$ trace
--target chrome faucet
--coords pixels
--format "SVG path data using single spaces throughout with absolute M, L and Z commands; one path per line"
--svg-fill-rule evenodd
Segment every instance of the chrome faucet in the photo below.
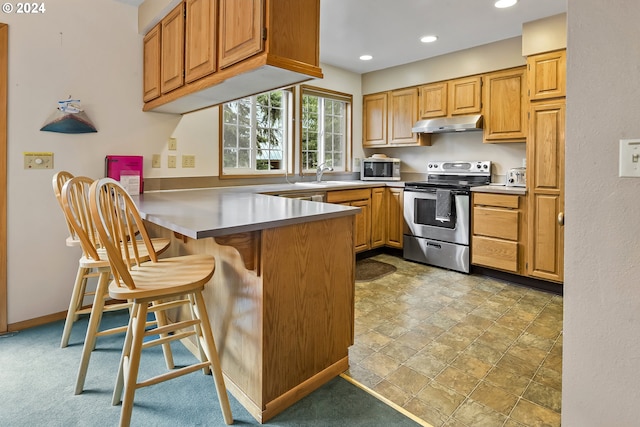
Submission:
M 316 172 L 316 180 L 317 182 L 321 182 L 323 173 L 327 171 L 333 171 L 333 167 L 326 166 L 325 162 L 318 164 L 318 166 Z

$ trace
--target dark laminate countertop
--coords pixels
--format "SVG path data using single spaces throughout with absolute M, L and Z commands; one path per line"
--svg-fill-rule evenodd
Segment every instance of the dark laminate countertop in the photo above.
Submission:
M 220 236 L 283 226 L 356 214 L 360 212 L 360 208 L 284 197 L 277 197 L 272 194 L 288 194 L 298 192 L 302 194 L 317 193 L 345 189 L 378 187 L 388 185 L 380 182 L 345 181 L 318 185 L 310 184 L 276 184 L 149 192 L 134 197 L 143 218 L 150 222 L 194 239 Z M 391 186 L 402 186 L 402 183 L 392 183 Z

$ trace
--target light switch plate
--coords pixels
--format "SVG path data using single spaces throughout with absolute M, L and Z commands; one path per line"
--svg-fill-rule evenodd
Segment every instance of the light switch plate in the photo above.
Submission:
M 169 155 L 168 158 L 168 168 L 176 168 L 176 156 L 174 155 Z
M 640 177 L 640 139 L 621 139 L 620 142 L 619 165 L 619 177 Z
M 24 152 L 24 169 L 53 169 L 53 152 Z
M 152 157 L 152 168 L 160 168 L 161 166 L 161 155 L 159 154 L 153 154 Z
M 168 139 L 168 149 L 172 151 L 178 150 L 177 149 L 177 139 L 172 137 Z
M 182 167 L 185 168 L 195 168 L 195 155 L 182 155 Z

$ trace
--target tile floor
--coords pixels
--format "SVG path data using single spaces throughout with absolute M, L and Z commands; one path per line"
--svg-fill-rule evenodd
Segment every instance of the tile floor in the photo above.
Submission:
M 350 367 L 346 374 L 435 427 L 499 427 L 560 426 L 562 347 L 562 297 L 526 288 L 483 276 L 467 275 L 407 261 L 390 255 L 380 254 L 372 258 L 398 266 L 397 272 L 370 282 L 356 282 L 355 323 L 355 343 L 350 349 Z

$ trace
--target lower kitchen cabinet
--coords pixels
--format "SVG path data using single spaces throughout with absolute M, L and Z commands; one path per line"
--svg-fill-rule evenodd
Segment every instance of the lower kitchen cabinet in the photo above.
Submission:
M 354 239 L 355 251 L 360 252 L 371 249 L 371 189 L 359 189 L 332 191 L 327 192 L 326 202 L 331 203 L 337 203 L 361 208 L 361 212 L 355 216 Z
M 386 223 L 387 216 L 385 199 L 386 189 L 383 187 L 371 188 L 371 248 L 377 248 L 385 245 Z
M 386 187 L 386 228 L 385 245 L 391 247 L 402 249 L 403 245 L 404 219 L 403 208 L 403 195 L 404 191 L 402 188 Z
M 518 274 L 524 274 L 524 254 L 526 242 L 526 210 L 524 196 L 505 194 L 483 193 L 473 193 L 472 233 L 471 264 L 493 268 Z
M 404 225 L 403 204 L 403 188 L 385 187 L 373 187 L 375 188 L 340 190 L 327 192 L 326 203 L 337 203 L 361 208 L 361 213 L 355 216 L 355 251 L 360 252 L 385 246 L 402 249 Z

